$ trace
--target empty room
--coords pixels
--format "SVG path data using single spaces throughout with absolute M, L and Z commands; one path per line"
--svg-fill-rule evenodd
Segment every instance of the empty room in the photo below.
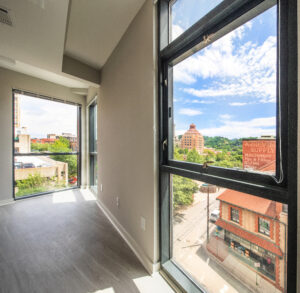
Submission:
M 298 0 L 92 0 L 0 0 L 0 293 L 136 293 L 168 292 L 209 293 L 287 293 L 300 292 L 300 221 L 298 136 L 299 82 L 298 50 L 300 4 Z

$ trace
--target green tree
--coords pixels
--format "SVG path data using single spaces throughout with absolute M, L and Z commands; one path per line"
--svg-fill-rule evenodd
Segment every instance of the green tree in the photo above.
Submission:
M 173 175 L 173 206 L 175 209 L 179 207 L 190 205 L 193 203 L 194 197 L 193 199 L 193 194 L 196 193 L 199 189 L 198 185 L 192 180 L 191 179 L 175 175 Z
M 177 147 L 175 147 L 174 150 L 174 155 L 173 155 L 175 160 L 182 161 L 183 161 L 183 150 Z
M 54 160 L 63 162 L 68 163 L 68 166 L 69 176 L 77 176 L 77 156 L 75 155 L 51 155 L 51 158 Z M 63 137 L 61 137 L 49 146 L 49 151 L 54 152 L 72 152 L 72 149 L 70 148 L 70 144 L 69 140 Z
M 35 152 L 33 151 L 39 152 L 48 151 L 49 149 L 49 144 L 47 143 L 44 144 L 40 143 L 31 143 L 31 151 Z
M 201 155 L 195 150 L 197 149 L 192 149 L 192 150 L 188 152 L 187 157 L 187 161 L 190 162 L 198 163 L 202 163 L 203 159 Z
M 71 152 L 70 144 L 69 140 L 63 137 L 60 137 L 59 139 L 54 142 L 54 143 L 50 145 L 49 150 L 51 152 Z

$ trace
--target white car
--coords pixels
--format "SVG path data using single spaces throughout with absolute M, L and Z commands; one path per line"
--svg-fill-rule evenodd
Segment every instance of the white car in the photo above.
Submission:
M 216 209 L 212 211 L 210 215 L 210 221 L 212 222 L 216 222 L 218 219 L 220 215 L 220 211 L 217 209 Z

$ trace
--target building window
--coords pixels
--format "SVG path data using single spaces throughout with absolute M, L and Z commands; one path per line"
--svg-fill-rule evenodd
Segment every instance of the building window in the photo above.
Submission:
M 200 292 L 205 289 L 219 291 L 225 286 L 230 287 L 231 282 L 225 280 L 221 287 L 215 290 L 215 283 L 205 283 L 206 266 L 199 264 L 195 273 L 186 259 L 193 259 L 194 268 L 198 256 L 183 243 L 191 243 L 191 247 L 201 244 L 201 248 L 196 252 L 215 255 L 229 248 L 223 244 L 225 231 L 241 238 L 231 237 L 230 244 L 237 259 L 242 255 L 246 263 L 251 259 L 252 265 L 262 277 L 272 275 L 272 286 L 284 292 L 294 292 L 296 287 L 296 262 L 294 256 L 297 250 L 297 237 L 288 230 L 288 226 L 297 226 L 297 166 L 298 72 L 297 11 L 298 5 L 296 0 L 282 1 L 221 0 L 193 3 L 183 0 L 159 0 L 159 52 L 158 56 L 160 108 L 160 155 L 161 267 L 169 274 L 187 291 Z M 257 231 L 272 236 L 266 223 L 249 227 L 246 221 L 257 221 L 257 214 L 270 218 L 276 218 L 276 228 L 287 237 L 278 244 L 270 245 L 270 240 L 257 235 Z M 208 187 L 205 193 L 199 189 L 204 184 L 215 185 L 220 193 L 214 194 Z M 237 208 L 224 213 L 218 201 Z M 274 272 L 280 267 L 283 273 L 279 277 Z M 228 255 L 217 255 L 223 261 Z M 288 205 L 288 212 L 281 205 Z M 257 286 L 254 281 L 250 286 Z
M 239 210 L 231 207 L 230 210 L 231 208 L 231 221 L 233 221 L 237 223 L 241 222 L 239 220 Z
M 258 230 L 259 232 L 268 236 L 270 236 L 270 221 L 263 218 L 259 217 L 258 226 Z

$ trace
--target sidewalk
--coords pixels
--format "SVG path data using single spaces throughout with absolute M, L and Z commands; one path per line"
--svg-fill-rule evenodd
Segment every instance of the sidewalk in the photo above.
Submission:
M 263 278 L 245 263 L 229 252 L 229 247 L 225 244 L 223 240 L 216 237 L 212 237 L 209 244 L 207 244 L 207 249 L 204 253 L 211 256 L 215 258 L 216 265 L 221 269 L 232 275 L 236 279 L 243 283 L 253 292 L 281 293 L 281 291 L 279 290 L 269 282 Z M 202 249 L 205 249 L 203 245 Z

